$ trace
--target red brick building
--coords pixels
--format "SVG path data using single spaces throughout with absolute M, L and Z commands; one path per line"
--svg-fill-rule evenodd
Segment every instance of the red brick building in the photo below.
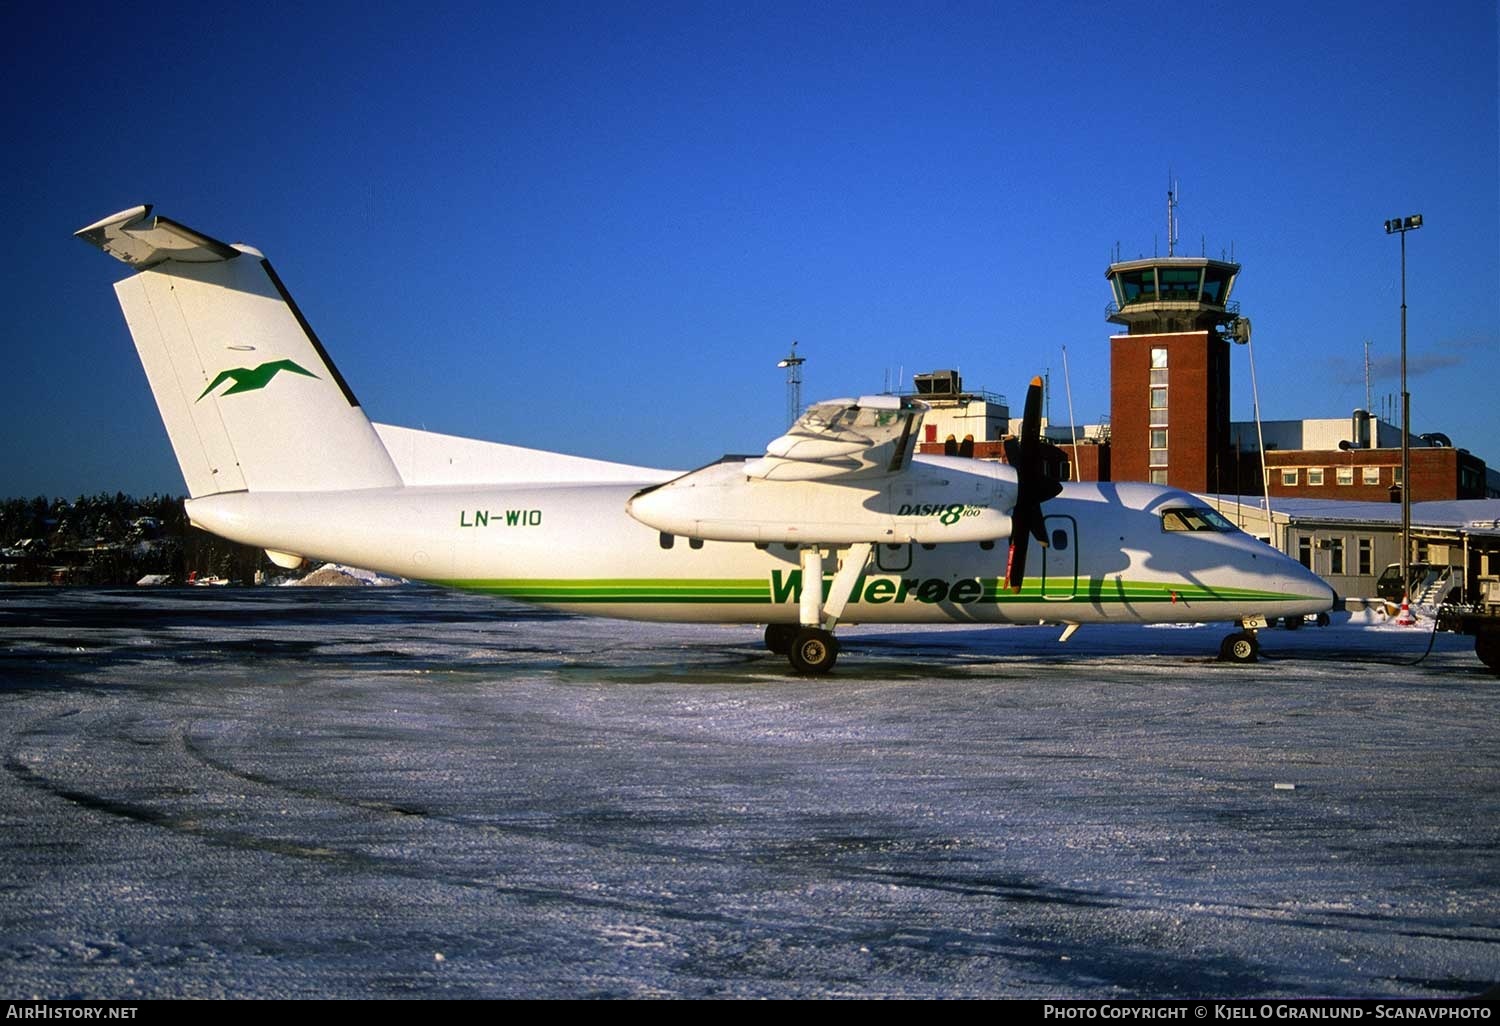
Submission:
M 1272 450 L 1265 453 L 1269 492 L 1274 497 L 1314 498 L 1381 502 L 1400 501 L 1401 452 L 1399 448 L 1335 450 Z M 1487 498 L 1485 462 L 1464 450 L 1448 447 L 1413 447 L 1409 454 L 1413 502 L 1461 499 Z

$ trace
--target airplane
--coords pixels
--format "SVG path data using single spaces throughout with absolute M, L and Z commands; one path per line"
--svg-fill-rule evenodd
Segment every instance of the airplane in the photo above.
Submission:
M 732 457 L 684 474 L 372 423 L 266 257 L 252 246 L 225 244 L 142 206 L 106 217 L 75 234 L 135 269 L 114 287 L 188 488 L 186 511 L 194 526 L 263 550 L 277 566 L 295 569 L 312 557 L 583 614 L 650 621 L 765 624 L 764 644 L 801 674 L 827 674 L 839 655 L 839 624 L 1053 624 L 1065 642 L 1082 624 L 1225 621 L 1238 626 L 1220 645 L 1219 658 L 1239 664 L 1256 660 L 1258 630 L 1276 618 L 1321 613 L 1336 604 L 1334 590 L 1299 563 L 1244 533 L 1188 492 L 1144 483 L 1060 483 L 1044 477 L 1040 439 L 1041 380 L 1028 387 L 1020 438 L 1007 440 L 1007 463 L 914 453 L 926 404 L 908 396 L 874 395 L 815 403 L 759 457 Z

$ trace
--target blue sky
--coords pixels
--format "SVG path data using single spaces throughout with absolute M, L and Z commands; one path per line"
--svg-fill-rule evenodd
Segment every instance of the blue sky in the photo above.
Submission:
M 1052 369 L 1054 419 L 1066 420 L 1061 351 L 1066 345 L 1078 420 L 1095 421 L 1108 410 L 1107 263 L 1164 250 L 1168 170 L 1181 182 L 1179 253 L 1232 256 L 1244 265 L 1235 296 L 1251 320 L 1264 417 L 1343 417 L 1364 404 L 1363 341 L 1373 341 L 1376 397 L 1398 392 L 1399 249 L 1382 220 L 1420 211 L 1427 226 L 1407 238 L 1413 421 L 1500 465 L 1500 122 L 1494 2 L 1380 3 L 1130 5 L 594 3 L 525 5 L 60 5 L 7 19 L 3 175 L 13 256 L 3 277 L 10 387 L 0 418 L 0 495 L 184 490 L 110 287 L 125 268 L 70 237 L 76 228 L 141 201 L 205 233 L 266 251 L 374 420 L 646 464 L 691 467 L 728 452 L 756 452 L 784 427 L 785 381 L 775 364 L 796 338 L 806 358 L 804 400 L 882 390 L 888 376 L 958 366 L 969 383 L 1020 398 L 1031 375 Z M 1251 416 L 1247 354 L 1235 349 L 1233 417 Z

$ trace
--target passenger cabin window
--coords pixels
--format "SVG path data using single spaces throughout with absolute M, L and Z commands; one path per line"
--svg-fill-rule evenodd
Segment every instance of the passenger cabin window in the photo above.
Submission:
M 1232 523 L 1215 511 L 1207 507 L 1180 507 L 1163 510 L 1162 517 L 1164 531 L 1198 531 L 1233 532 L 1238 530 Z

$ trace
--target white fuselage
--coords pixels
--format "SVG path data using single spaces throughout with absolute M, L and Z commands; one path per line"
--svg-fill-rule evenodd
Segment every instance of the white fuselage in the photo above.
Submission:
M 395 575 L 509 597 L 580 613 L 641 620 L 796 624 L 803 581 L 796 546 L 786 542 L 706 541 L 654 531 L 625 512 L 631 496 L 672 476 L 664 473 L 636 483 L 394 487 L 333 492 L 250 492 L 203 496 L 187 503 L 192 522 L 221 536 L 269 549 L 344 562 Z M 1255 616 L 1276 617 L 1326 611 L 1335 598 L 1330 588 L 1301 565 L 1239 531 L 1166 530 L 1161 513 L 1167 509 L 1203 505 L 1182 491 L 1141 484 L 1070 484 L 1044 507 L 1049 547 L 1034 546 L 1021 592 L 1005 588 L 1006 540 L 945 542 L 899 541 L 878 544 L 842 618 L 845 623 L 1037 623 L 1229 621 Z M 824 563 L 825 589 L 838 564 L 831 558 Z

